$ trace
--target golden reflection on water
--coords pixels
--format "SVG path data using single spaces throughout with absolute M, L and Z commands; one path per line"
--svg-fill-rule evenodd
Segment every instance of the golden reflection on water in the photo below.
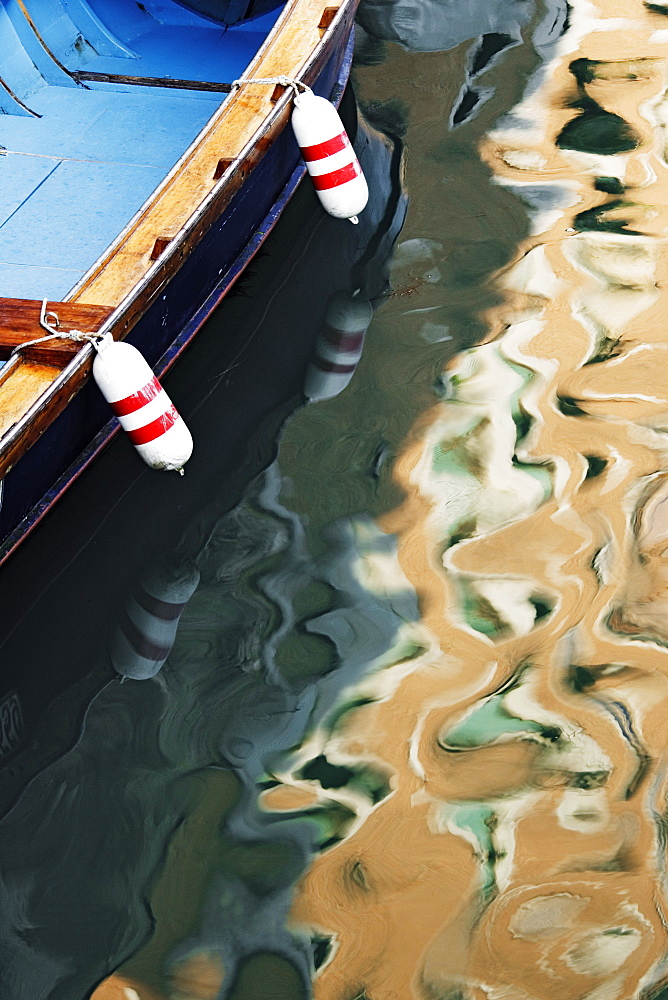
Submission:
M 332 939 L 330 950 L 313 983 L 317 1000 L 455 1000 L 620 1000 L 641 995 L 666 977 L 665 887 L 666 747 L 668 732 L 668 475 L 668 340 L 666 336 L 667 85 L 668 21 L 638 0 L 575 3 L 571 25 L 541 83 L 481 142 L 480 151 L 499 185 L 508 186 L 528 204 L 532 230 L 495 281 L 502 300 L 487 311 L 488 341 L 457 356 L 448 369 L 449 397 L 431 408 L 411 435 L 392 469 L 406 500 L 377 521 L 383 532 L 397 534 L 400 567 L 419 597 L 421 621 L 408 629 L 420 652 L 411 659 L 403 655 L 358 687 L 375 699 L 348 712 L 318 748 L 333 763 L 376 762 L 392 770 L 391 794 L 360 813 L 348 837 L 316 859 L 298 887 L 292 914 L 293 927 Z

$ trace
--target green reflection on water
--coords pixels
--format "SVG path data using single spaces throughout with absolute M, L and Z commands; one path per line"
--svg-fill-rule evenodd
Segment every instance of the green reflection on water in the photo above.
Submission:
M 521 719 L 513 716 L 506 710 L 503 704 L 504 694 L 500 694 L 485 701 L 461 723 L 447 732 L 447 745 L 459 748 L 472 748 L 491 743 L 499 737 L 513 733 L 542 733 L 544 727 L 530 720 Z
M 228 995 L 228 1000 L 299 1000 L 308 996 L 304 983 L 293 965 L 283 957 L 269 952 L 264 952 L 252 956 L 241 962 Z

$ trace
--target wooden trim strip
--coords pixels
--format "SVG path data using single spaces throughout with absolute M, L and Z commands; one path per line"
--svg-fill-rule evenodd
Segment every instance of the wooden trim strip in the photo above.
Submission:
M 142 86 L 212 92 L 229 93 L 232 89 L 232 83 L 222 83 L 211 81 L 202 81 L 168 78 L 145 77 L 87 71 L 72 71 L 71 75 L 78 82 L 82 81 L 120 84 L 136 86 Z
M 112 329 L 115 339 L 123 339 L 150 306 L 159 292 L 178 269 L 182 260 L 198 242 L 239 191 L 274 139 L 287 124 L 291 111 L 290 103 L 286 98 L 272 115 L 268 116 L 259 130 L 251 138 L 233 164 L 234 169 L 213 188 L 185 222 L 159 259 L 141 276 L 136 284 L 122 300 L 104 330 Z M 317 73 L 318 60 L 314 59 L 300 78 L 307 84 L 312 82 Z M 77 295 L 77 301 L 86 301 L 91 291 L 85 286 Z M 93 292 L 99 296 L 100 290 L 93 278 L 91 282 Z M 122 251 L 115 262 L 116 268 L 123 259 Z M 111 300 L 102 281 L 105 299 Z
M 158 237 L 155 241 L 150 257 L 151 260 L 157 260 L 164 252 L 171 242 L 171 238 L 167 237 Z
M 320 21 L 317 27 L 321 30 L 327 30 L 335 18 L 339 10 L 339 6 L 327 6 L 324 10 Z
M 234 159 L 229 157 L 224 157 L 219 159 L 213 174 L 213 180 L 215 181 L 219 180 L 228 169 L 232 166 Z

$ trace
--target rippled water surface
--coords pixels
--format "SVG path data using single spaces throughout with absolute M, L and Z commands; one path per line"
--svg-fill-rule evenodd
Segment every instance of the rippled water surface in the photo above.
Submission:
M 119 449 L 105 459 L 120 476 L 101 513 L 99 485 L 53 514 L 84 533 L 75 553 L 56 548 L 45 579 L 12 597 L 25 617 L 7 644 L 6 666 L 33 678 L 25 703 L 44 685 L 54 687 L 6 764 L 0 839 L 0 971 L 7 1000 L 661 1000 L 668 997 L 666 906 L 668 682 L 668 341 L 666 334 L 668 163 L 668 6 L 631 0 L 489 0 L 460 5 L 446 0 L 361 0 L 354 85 L 361 113 L 357 144 L 377 199 L 354 235 L 326 226 L 311 201 L 293 207 L 286 231 L 302 234 L 294 245 L 279 234 L 220 317 L 241 332 L 222 357 L 215 323 L 180 379 L 203 437 L 193 493 L 155 494 Z M 156 599 L 175 608 L 157 636 L 149 630 Z M 234 400 L 233 413 L 202 409 L 202 392 Z M 325 324 L 347 331 L 348 340 L 335 346 Z

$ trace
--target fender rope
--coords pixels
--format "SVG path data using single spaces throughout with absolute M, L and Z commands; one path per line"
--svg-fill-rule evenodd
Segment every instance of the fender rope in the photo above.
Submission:
M 85 343 L 91 343 L 98 352 L 100 348 L 100 341 L 110 335 L 103 335 L 98 333 L 84 332 L 75 329 L 68 331 L 61 331 L 57 329 L 59 325 L 59 318 L 55 312 L 47 311 L 47 300 L 43 299 L 41 304 L 40 317 L 40 325 L 48 331 L 48 335 L 25 342 L 16 346 L 12 351 L 8 360 L 25 348 L 56 339 L 62 339 Z
M 280 74 L 279 76 L 266 78 L 240 78 L 232 82 L 232 91 L 245 84 L 256 84 L 279 85 L 292 88 L 296 99 L 299 95 L 301 87 L 301 92 L 311 92 L 311 88 L 302 82 Z

